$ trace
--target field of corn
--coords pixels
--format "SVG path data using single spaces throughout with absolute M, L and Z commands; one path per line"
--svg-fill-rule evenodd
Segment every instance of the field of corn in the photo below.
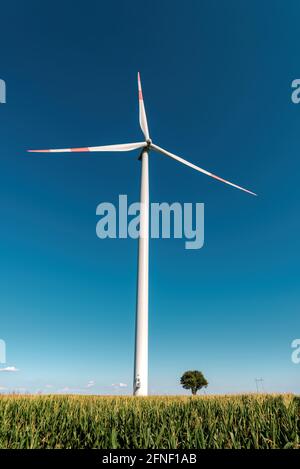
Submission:
M 0 396 L 0 448 L 99 448 L 108 449 L 119 448 L 190 449 L 215 448 L 300 448 L 300 398 L 290 395 L 258 395 L 253 394 L 233 396 L 170 397 L 151 397 L 145 398 L 86 396 Z

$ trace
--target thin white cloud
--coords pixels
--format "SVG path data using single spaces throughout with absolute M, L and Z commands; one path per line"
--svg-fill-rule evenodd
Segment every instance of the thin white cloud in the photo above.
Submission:
M 116 384 L 112 384 L 113 387 L 119 388 L 123 388 L 129 386 L 125 383 L 118 383 Z
M 0 368 L 0 372 L 16 372 L 20 370 L 18 369 L 14 366 L 6 366 L 8 367 Z
M 87 393 L 89 389 L 96 385 L 96 382 L 93 380 L 89 380 L 86 385 L 85 385 L 82 387 L 74 387 L 66 385 L 61 388 L 57 389 L 55 393 L 58 394 L 65 394 L 63 393 L 70 394 L 78 394 Z
M 83 389 L 82 388 L 78 388 L 66 386 L 65 386 L 62 388 L 57 390 L 56 394 L 65 394 L 63 393 L 70 394 L 75 394 L 82 393 Z
M 49 389 L 55 387 L 51 384 L 47 384 L 46 383 L 45 388 Z
M 73 389 L 67 386 L 66 386 L 64 387 L 63 388 L 58 390 L 58 392 L 63 392 L 61 393 L 68 392 L 69 392 Z
M 87 383 L 86 388 L 90 388 L 94 386 L 96 384 L 94 380 L 91 380 Z

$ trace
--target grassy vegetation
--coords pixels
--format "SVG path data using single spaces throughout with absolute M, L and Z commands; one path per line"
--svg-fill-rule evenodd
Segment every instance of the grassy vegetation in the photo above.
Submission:
M 83 396 L 0 396 L 0 448 L 153 448 L 157 449 L 236 448 L 300 448 L 300 398 L 289 395 L 254 395 L 183 397 L 150 397 L 146 398 Z

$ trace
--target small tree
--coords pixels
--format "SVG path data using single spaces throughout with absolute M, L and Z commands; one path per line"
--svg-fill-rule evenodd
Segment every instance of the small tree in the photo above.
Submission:
M 182 376 L 180 380 L 180 382 L 184 389 L 191 389 L 193 395 L 196 395 L 197 391 L 204 387 L 206 388 L 208 385 L 208 383 L 204 376 L 202 372 L 195 370 L 193 371 L 186 371 Z

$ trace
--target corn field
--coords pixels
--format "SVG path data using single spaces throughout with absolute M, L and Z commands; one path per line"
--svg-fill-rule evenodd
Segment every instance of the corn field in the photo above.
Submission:
M 142 398 L 98 396 L 0 396 L 0 448 L 80 448 L 84 449 L 93 448 L 109 449 L 120 448 L 172 449 L 239 448 L 300 448 L 300 398 L 290 395 L 265 395 L 252 394 L 232 396 L 171 397 L 152 397 Z

